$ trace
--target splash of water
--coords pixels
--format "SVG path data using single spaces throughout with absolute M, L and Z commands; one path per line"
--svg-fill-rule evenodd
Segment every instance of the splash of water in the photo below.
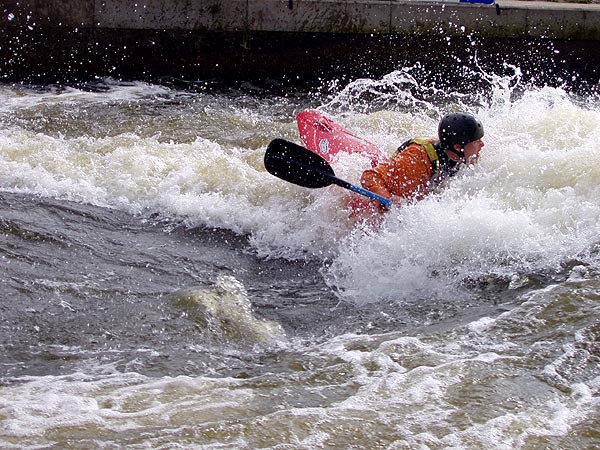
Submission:
M 595 200 L 599 193 L 600 172 L 593 163 L 599 156 L 597 142 L 600 137 L 600 114 L 597 101 L 583 101 L 558 88 L 531 89 L 517 95 L 514 91 L 519 83 L 489 75 L 489 81 L 495 88 L 491 99 L 476 106 L 458 105 L 480 116 L 486 128 L 485 146 L 479 165 L 462 168 L 459 174 L 426 200 L 393 210 L 387 217 L 382 229 L 374 233 L 355 232 L 340 245 L 340 251 L 327 274 L 331 285 L 340 289 L 341 296 L 363 302 L 378 301 L 382 299 L 408 299 L 430 295 L 451 298 L 458 296 L 457 289 L 468 279 L 487 277 L 507 279 L 533 273 L 558 272 L 573 259 L 596 266 L 600 211 Z M 413 132 L 412 118 L 407 115 L 396 121 L 397 128 L 392 137 L 405 135 L 395 141 L 400 143 Z M 439 106 L 430 104 L 428 109 L 443 112 Z M 434 131 L 436 123 L 429 119 L 429 129 Z
M 252 346 L 257 344 L 268 345 L 286 342 L 285 332 L 278 323 L 262 319 L 258 319 L 254 316 L 250 300 L 246 291 L 241 283 L 233 277 L 227 276 L 219 276 L 213 289 L 201 289 L 189 288 L 184 291 L 173 294 L 173 304 L 183 315 L 196 323 L 203 334 L 208 335 L 210 341 L 247 346 Z
M 441 293 L 471 277 L 490 276 L 505 278 L 557 269 L 576 258 L 594 264 L 598 213 L 596 205 L 598 174 L 596 167 L 599 113 L 598 98 L 582 100 L 558 88 L 524 87 L 518 67 L 505 77 L 487 73 L 474 67 L 487 89 L 469 94 L 445 91 L 421 79 L 418 67 L 399 70 L 377 80 L 359 79 L 333 94 L 321 109 L 348 128 L 390 152 L 408 137 L 434 135 L 439 117 L 449 110 L 468 110 L 478 115 L 486 126 L 485 146 L 479 166 L 465 169 L 426 201 L 391 211 L 378 234 L 354 230 L 348 214 L 349 193 L 337 187 L 309 190 L 291 185 L 267 174 L 261 164 L 265 146 L 274 136 L 298 140 L 293 113 L 303 106 L 291 106 L 283 99 L 270 100 L 259 112 L 247 96 L 235 100 L 217 95 L 182 93 L 150 85 L 109 85 L 93 92 L 73 89 L 22 94 L 12 88 L 3 88 L 4 106 L 0 139 L 0 171 L 3 189 L 33 193 L 87 202 L 145 215 L 158 214 L 189 226 L 225 228 L 249 236 L 249 243 L 261 257 L 310 258 L 333 261 L 326 275 L 335 288 L 367 301 L 408 297 L 437 286 Z M 351 157 L 337 161 L 336 174 L 356 184 L 367 162 Z M 90 124 L 88 115 L 79 115 L 82 105 L 102 116 L 111 130 L 80 128 L 75 123 Z M 38 119 L 38 114 L 63 117 L 62 125 L 50 125 Z M 124 129 L 119 126 L 120 110 L 129 118 Z

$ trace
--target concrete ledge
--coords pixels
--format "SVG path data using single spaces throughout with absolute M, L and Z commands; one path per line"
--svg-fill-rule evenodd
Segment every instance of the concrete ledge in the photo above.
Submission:
M 499 0 L 497 5 L 413 1 L 345 0 L 140 0 L 136 2 L 119 0 L 31 0 L 27 1 L 5 0 L 0 2 L 3 25 L 9 27 L 73 27 L 101 29 L 164 30 L 181 30 L 214 32 L 265 31 L 300 33 L 396 33 L 409 35 L 435 33 L 453 35 L 472 33 L 494 37 L 542 37 L 556 39 L 600 40 L 600 5 L 544 2 L 531 2 Z
M 141 0 L 135 3 L 121 0 L 102 0 L 95 2 L 95 26 L 102 28 L 162 30 L 167 29 L 188 30 L 225 31 L 239 31 L 247 28 L 248 5 L 246 0 L 223 0 L 219 1 L 193 0 Z
M 0 12 L 2 15 L 2 26 L 11 27 L 45 28 L 48 27 L 91 27 L 95 26 L 95 0 L 29 0 L 25 1 L 17 0 L 0 0 Z
M 502 68 L 505 63 L 533 66 L 536 74 L 543 63 L 546 77 L 558 79 L 573 69 L 597 83 L 600 63 L 600 5 L 500 0 L 494 5 L 397 0 L 28 0 L 0 0 L 0 80 L 59 80 L 107 75 L 128 78 L 149 78 L 159 76 L 226 79 L 295 79 L 325 76 L 369 76 L 420 62 L 430 64 L 434 73 L 446 66 L 455 67 L 457 61 L 467 61 L 475 51 L 480 61 Z M 450 73 L 443 79 L 452 82 Z
M 528 37 L 542 37 L 558 39 L 600 40 L 600 4 L 581 4 L 532 1 L 498 0 L 501 13 L 493 24 L 502 30 L 502 34 L 515 33 L 515 37 L 523 36 Z
M 290 9 L 290 3 L 279 0 L 248 0 L 248 30 L 253 31 L 278 31 L 324 33 L 390 33 L 391 1 L 355 1 L 333 0 L 298 0 L 293 2 Z

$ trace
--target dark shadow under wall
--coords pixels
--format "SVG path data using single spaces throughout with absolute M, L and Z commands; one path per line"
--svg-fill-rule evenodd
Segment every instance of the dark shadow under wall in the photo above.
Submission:
M 83 82 L 105 77 L 153 81 L 167 77 L 180 80 L 209 81 L 230 84 L 247 81 L 260 83 L 265 81 L 284 86 L 319 86 L 325 80 L 337 79 L 343 82 L 363 77 L 379 77 L 398 69 L 418 65 L 443 88 L 458 88 L 478 80 L 469 80 L 462 68 L 479 66 L 486 71 L 501 74 L 515 65 L 522 70 L 524 81 L 542 85 L 563 86 L 576 90 L 597 90 L 600 74 L 600 45 L 594 41 L 567 41 L 543 39 L 487 38 L 475 36 L 410 36 L 395 34 L 324 34 L 269 32 L 212 32 L 133 30 L 35 28 L 35 33 L 27 28 L 9 27 L 0 36 L 0 81 L 38 84 Z

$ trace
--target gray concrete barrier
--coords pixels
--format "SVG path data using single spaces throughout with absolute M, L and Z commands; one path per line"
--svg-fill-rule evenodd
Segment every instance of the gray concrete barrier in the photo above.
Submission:
M 438 1 L 316 0 L 112 0 L 51 0 L 7 1 L 0 1 L 3 27 L 74 27 L 100 29 L 206 31 L 218 32 L 263 31 L 311 33 L 395 33 L 412 35 L 430 33 L 452 34 L 477 33 L 484 36 L 503 37 L 544 37 L 554 39 L 600 40 L 600 5 L 550 2 L 498 0 L 496 5 L 457 3 Z
M 311 64 L 327 59 L 329 64 L 333 53 L 338 60 L 356 58 L 355 51 L 376 52 L 372 46 L 377 46 L 382 58 L 390 58 L 380 47 L 397 52 L 397 46 L 390 41 L 402 40 L 406 49 L 431 41 L 442 41 L 451 37 L 486 40 L 540 39 L 574 49 L 581 48 L 581 58 L 597 60 L 597 43 L 600 39 L 600 5 L 526 1 L 500 0 L 494 5 L 431 1 L 330 0 L 4 0 L 0 3 L 2 34 L 0 38 L 0 75 L 6 79 L 22 77 L 30 72 L 45 75 L 57 72 L 108 73 L 114 67 L 117 74 L 135 73 L 131 64 L 138 64 L 139 75 L 161 72 L 166 64 L 185 69 L 180 72 L 200 76 L 227 76 L 218 66 L 251 72 L 251 65 L 264 64 L 267 55 L 272 61 L 294 66 L 285 53 L 297 55 L 312 52 Z M 418 48 L 406 50 L 418 59 Z M 253 67 L 263 74 L 265 67 Z M 225 58 L 238 59 L 237 65 Z M 275 74 L 282 67 L 271 67 Z M 355 47 L 346 48 L 348 41 Z M 588 43 L 577 46 L 575 42 Z

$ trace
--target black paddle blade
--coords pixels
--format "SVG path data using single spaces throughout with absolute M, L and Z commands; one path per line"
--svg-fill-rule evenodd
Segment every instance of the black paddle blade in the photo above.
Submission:
M 294 143 L 281 139 L 275 139 L 268 146 L 265 154 L 264 163 L 266 170 L 273 175 L 284 180 L 303 187 L 312 188 L 319 188 L 328 186 L 336 181 L 335 174 L 329 163 L 318 155 L 303 147 Z

